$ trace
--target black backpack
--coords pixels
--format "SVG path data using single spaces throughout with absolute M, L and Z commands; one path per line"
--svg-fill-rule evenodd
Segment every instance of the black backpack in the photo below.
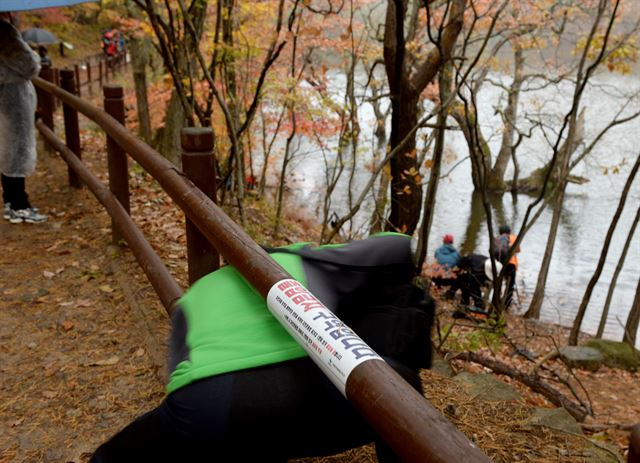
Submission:
M 506 234 L 502 234 L 495 237 L 494 242 L 493 257 L 498 261 L 503 264 L 505 264 L 509 255 L 510 241 L 510 236 Z
M 265 248 L 269 252 L 283 252 L 299 255 L 312 270 L 317 280 L 325 279 L 335 290 L 334 294 L 326 295 L 314 293 L 346 324 L 351 328 L 372 348 L 381 356 L 393 359 L 411 368 L 430 368 L 432 357 L 431 334 L 435 309 L 435 302 L 427 292 L 412 283 L 413 267 L 411 260 L 400 259 L 396 262 L 376 265 L 360 255 L 352 260 L 349 256 L 338 256 L 330 252 L 320 253 L 303 248 L 296 250 L 277 248 Z
M 432 359 L 431 331 L 435 309 L 435 302 L 425 291 L 410 283 L 403 285 L 394 285 L 384 288 L 378 287 L 374 298 L 368 298 L 364 304 L 353 304 L 347 299 L 339 310 L 343 321 L 349 326 L 372 348 L 380 355 L 394 359 L 413 369 L 430 368 Z

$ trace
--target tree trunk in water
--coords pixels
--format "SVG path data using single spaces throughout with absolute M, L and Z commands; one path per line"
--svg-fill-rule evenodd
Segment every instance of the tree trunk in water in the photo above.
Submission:
M 625 333 L 623 338 L 623 342 L 629 343 L 633 347 L 635 347 L 636 341 L 636 337 L 640 320 L 640 280 L 639 280 L 635 295 L 634 300 L 625 325 Z
M 133 74 L 137 106 L 138 124 L 138 133 L 143 140 L 148 143 L 151 139 L 151 127 L 147 94 L 146 68 L 149 58 L 149 47 L 144 39 L 140 39 L 132 38 L 129 43 L 129 49 L 131 54 Z
M 527 177 L 517 181 L 517 188 L 519 191 L 540 192 L 542 189 L 541 179 L 544 178 L 544 174 L 552 167 L 548 163 L 541 168 L 535 170 Z M 575 129 L 575 133 L 573 141 L 570 145 L 567 140 L 558 150 L 559 154 L 571 150 L 567 155 L 572 156 L 579 145 L 583 142 L 584 136 L 584 108 L 578 116 L 577 125 Z M 560 168 L 557 163 L 554 170 L 550 177 L 550 182 L 552 185 L 560 183 Z M 569 174 L 570 170 L 566 173 Z
M 481 132 L 479 126 L 476 131 L 475 123 L 476 119 L 474 109 L 470 107 L 467 110 L 463 104 L 458 103 L 451 108 L 450 114 L 457 122 L 464 136 L 468 146 L 470 157 L 474 158 L 471 163 L 472 175 L 472 180 L 475 191 L 481 191 L 482 187 L 482 179 L 484 175 L 481 169 L 485 172 L 490 172 L 491 166 L 491 152 L 488 145 Z
M 539 319 L 541 310 L 542 303 L 544 299 L 546 282 L 548 276 L 549 268 L 552 256 L 563 206 L 563 202 L 566 184 L 557 192 L 555 204 L 544 254 L 536 285 L 530 305 L 524 317 L 527 318 Z
M 639 207 L 630 230 L 614 272 L 606 298 L 596 337 L 600 339 L 603 335 L 607 320 L 612 296 L 620 273 L 623 267 L 635 230 L 640 219 L 640 209 Z
M 505 186 L 504 177 L 507 166 L 513 150 L 513 142 L 514 134 L 518 113 L 518 104 L 520 91 L 523 81 L 523 75 L 524 59 L 522 50 L 517 46 L 514 55 L 514 80 L 509 90 L 508 103 L 503 115 L 503 122 L 504 126 L 501 147 L 494 164 L 493 168 L 489 174 L 488 185 L 488 189 L 493 189 L 504 190 Z
M 574 104 L 569 114 L 568 129 L 567 137 L 563 145 L 556 152 L 559 168 L 558 183 L 553 214 L 546 246 L 545 251 L 538 276 L 536 287 L 529 308 L 523 317 L 538 319 L 540 315 L 542 303 L 544 299 L 545 289 L 550 264 L 552 256 L 563 207 L 563 203 L 568 180 L 569 170 L 571 155 L 575 149 L 576 134 L 579 132 L 579 127 L 578 117 L 576 113 L 579 99 L 582 94 L 574 94 Z
M 159 143 L 158 150 L 171 162 L 178 167 L 181 166 L 181 149 L 180 134 L 181 130 L 184 126 L 184 111 L 181 103 L 176 91 L 174 90 L 171 95 L 170 101 L 167 107 L 164 125 Z
M 610 225 L 606 236 L 604 242 L 600 257 L 594 274 L 589 282 L 575 318 L 569 338 L 569 345 L 576 345 L 578 340 L 578 336 L 584 315 L 594 288 L 599 278 L 607 256 L 612 237 L 626 202 L 628 194 L 636 174 L 640 166 L 640 156 L 639 154 L 626 182 L 616 211 Z

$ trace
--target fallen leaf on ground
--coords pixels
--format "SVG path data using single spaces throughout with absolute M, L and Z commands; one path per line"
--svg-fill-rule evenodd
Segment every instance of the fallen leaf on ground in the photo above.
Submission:
M 24 417 L 20 417 L 22 418 L 17 419 L 12 422 L 11 421 L 11 426 L 14 427 L 21 425 L 24 420 Z
M 50 399 L 55 397 L 58 395 L 57 392 L 53 391 L 46 390 L 42 392 L 42 395 L 46 398 Z
M 74 324 L 73 322 L 69 320 L 66 320 L 61 323 L 61 327 L 62 327 L 64 331 L 68 331 L 74 328 Z
M 114 365 L 118 363 L 119 361 L 119 357 L 117 356 L 113 356 L 109 358 L 108 359 L 100 360 L 90 363 L 89 366 L 105 366 Z
M 50 271 L 45 270 L 44 272 L 43 270 L 43 275 L 45 278 L 50 279 L 54 276 L 55 276 L 55 273 Z
M 102 285 L 98 287 L 102 292 L 109 293 L 113 292 L 114 290 L 111 286 L 107 285 Z

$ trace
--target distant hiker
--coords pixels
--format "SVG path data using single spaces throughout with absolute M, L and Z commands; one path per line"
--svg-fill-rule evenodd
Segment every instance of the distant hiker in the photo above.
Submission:
M 34 122 L 34 116 L 36 108 L 36 93 L 30 78 L 36 77 L 40 69 L 40 59 L 22 38 L 20 33 L 11 22 L 11 14 L 0 11 L 0 165 L 0 171 L 4 205 L 3 218 L 15 224 L 24 222 L 37 223 L 46 221 L 47 217 L 31 206 L 25 187 L 25 178 L 35 170 L 37 155 Z
M 504 273 L 504 278 L 506 283 L 505 306 L 505 310 L 509 308 L 512 302 L 518 264 L 517 253 L 520 253 L 520 245 L 515 249 L 512 256 L 507 260 L 509 254 L 509 250 L 516 241 L 516 236 L 511 233 L 511 228 L 507 225 L 502 225 L 499 229 L 499 235 L 494 238 L 494 257 L 505 266 Z
M 459 264 L 461 258 L 460 254 L 454 245 L 454 237 L 450 234 L 445 234 L 443 238 L 443 244 L 435 250 L 435 261 L 433 268 L 431 281 L 438 287 L 450 287 L 446 294 L 447 297 L 454 297 L 456 290 L 456 274 Z
M 490 257 L 479 254 L 471 254 L 462 257 L 459 263 L 458 282 L 457 284 L 462 293 L 461 302 L 464 306 L 468 306 L 471 300 L 477 309 L 484 310 L 484 301 L 482 295 L 482 289 L 487 283 L 492 281 L 493 277 Z M 496 272 L 500 272 L 502 265 L 496 261 Z
M 46 65 L 51 66 L 52 62 L 48 54 L 48 51 L 45 45 L 39 45 L 38 48 L 37 52 L 40 58 L 40 61 L 41 65 Z
M 38 54 L 40 57 L 40 62 L 41 66 L 51 66 L 52 62 L 48 54 L 47 48 L 43 45 L 39 45 L 38 48 Z
M 246 176 L 245 181 L 245 186 L 248 191 L 256 190 L 257 186 L 257 182 L 255 178 L 252 174 L 250 174 Z

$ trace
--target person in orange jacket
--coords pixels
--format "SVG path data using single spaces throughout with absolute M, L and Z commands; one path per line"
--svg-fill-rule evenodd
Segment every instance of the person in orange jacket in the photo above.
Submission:
M 512 302 L 518 264 L 518 260 L 517 255 L 520 251 L 520 246 L 518 245 L 508 262 L 501 262 L 505 265 L 504 276 L 506 282 L 505 309 L 509 308 Z M 501 242 L 507 244 L 509 249 L 516 242 L 516 236 L 511 233 L 511 228 L 507 225 L 502 225 L 499 229 L 500 235 L 496 237 L 496 247 L 504 258 L 500 261 L 506 260 L 508 253 L 503 251 L 505 246 L 501 246 Z

